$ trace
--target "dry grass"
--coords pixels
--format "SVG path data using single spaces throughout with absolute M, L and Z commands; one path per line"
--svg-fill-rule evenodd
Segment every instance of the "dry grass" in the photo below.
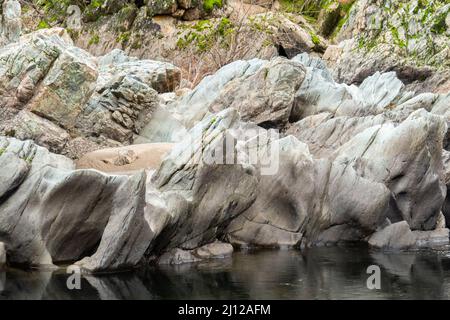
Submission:
M 255 11 L 261 14 L 261 12 L 269 13 L 270 11 L 261 7 L 246 4 L 241 1 L 235 1 L 232 12 L 229 19 L 233 25 L 233 32 L 221 39 L 215 39 L 209 49 L 204 51 L 198 50 L 195 45 L 190 46 L 184 49 L 184 54 L 174 62 L 182 69 L 182 77 L 190 87 L 194 87 L 205 77 L 214 73 L 225 65 L 238 60 L 252 58 L 258 56 L 269 46 L 270 38 L 267 33 L 256 30 L 249 19 Z

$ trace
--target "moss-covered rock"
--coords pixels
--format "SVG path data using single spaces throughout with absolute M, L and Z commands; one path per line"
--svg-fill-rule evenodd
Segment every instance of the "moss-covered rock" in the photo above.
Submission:
M 340 46 L 343 51 L 340 58 L 336 61 L 339 80 L 347 82 L 352 82 L 365 77 L 376 71 L 394 70 L 399 71 L 412 67 L 419 71 L 424 68 L 442 69 L 450 67 L 450 33 L 446 21 L 450 11 L 450 3 L 446 0 L 358 0 L 353 5 L 343 20 L 344 21 L 336 34 L 336 41 L 348 40 Z M 422 79 L 409 76 L 413 74 L 422 74 L 422 72 L 408 73 L 403 80 L 410 82 Z M 354 74 L 361 73 L 361 77 Z

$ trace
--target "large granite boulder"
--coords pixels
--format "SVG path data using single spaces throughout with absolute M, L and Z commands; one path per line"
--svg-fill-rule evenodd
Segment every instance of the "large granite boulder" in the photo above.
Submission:
M 0 196 L 0 239 L 6 243 L 10 262 L 34 266 L 49 265 L 60 262 L 75 261 L 93 253 L 88 262 L 83 262 L 83 266 L 92 271 L 118 269 L 134 266 L 142 257 L 150 242 L 151 235 L 148 225 L 144 222 L 145 190 L 146 177 L 142 172 L 131 177 L 123 176 L 108 176 L 93 170 L 75 170 L 74 164 L 70 159 L 53 154 L 29 141 L 24 142 L 14 139 L 1 137 L 0 142 L 0 162 L 2 162 Z
M 176 145 L 164 160 L 159 168 L 152 177 L 152 183 L 155 188 L 151 195 L 154 205 L 158 203 L 155 197 L 160 200 L 164 200 L 163 210 L 165 214 L 151 217 L 150 225 L 159 231 L 158 237 L 155 241 L 152 254 L 174 248 L 192 250 L 209 243 L 220 237 L 230 221 L 239 215 L 251 205 L 256 196 L 255 192 L 257 180 L 252 170 L 247 165 L 234 162 L 226 162 L 230 153 L 234 160 L 234 141 L 231 130 L 238 122 L 238 113 L 232 109 L 227 109 L 213 116 L 208 117 L 193 128 L 188 137 Z M 223 149 L 225 144 L 232 150 Z
M 442 157 L 442 142 L 447 129 L 446 123 L 442 117 L 431 114 L 422 109 L 414 112 L 403 122 L 396 127 L 391 124 L 376 126 L 363 131 L 336 151 L 338 160 L 352 166 L 361 175 L 371 180 L 384 183 L 392 192 L 394 207 L 390 217 L 391 221 L 406 220 L 413 230 L 434 230 L 446 193 L 446 189 L 442 178 L 443 174 Z
M 382 5 L 376 0 L 356 0 L 337 30 L 337 40 L 341 41 L 337 46 L 329 48 L 325 56 L 333 67 L 333 74 L 337 80 L 348 83 L 359 83 L 376 72 L 396 71 L 400 79 L 406 84 L 419 83 L 419 86 L 429 87 L 433 91 L 438 89 L 437 86 L 439 82 L 436 77 L 445 67 L 448 71 L 450 52 L 448 48 L 450 34 L 448 31 L 449 27 L 445 22 L 450 10 L 450 4 L 444 0 L 439 0 L 425 3 L 419 0 L 390 2 Z
M 248 61 L 237 61 L 225 66 L 215 74 L 207 77 L 190 93 L 185 96 L 170 109 L 178 117 L 186 127 L 190 128 L 207 115 L 229 108 L 235 108 L 240 114 L 243 121 L 250 121 L 265 127 L 280 127 L 287 123 L 291 114 L 294 101 L 294 96 L 304 79 L 304 69 L 301 64 L 281 57 L 268 61 L 256 59 Z
M 344 163 L 330 161 L 326 159 L 315 160 L 309 152 L 307 146 L 291 136 L 272 142 L 278 146 L 280 154 L 278 172 L 273 175 L 260 175 L 255 203 L 239 217 L 232 221 L 228 229 L 228 240 L 233 244 L 244 246 L 289 247 L 300 247 L 306 245 L 332 244 L 347 241 L 361 241 L 382 223 L 390 198 L 389 190 L 381 183 L 375 182 L 358 175 L 356 171 Z
M 414 247 L 416 243 L 416 239 L 409 227 L 408 223 L 405 221 L 401 221 L 396 223 L 389 225 L 379 231 L 375 232 L 370 238 L 368 242 L 371 247 L 379 249 L 390 250 L 404 250 L 409 249 Z
M 0 121 L 0 133 L 22 139 L 30 139 L 52 151 L 78 159 L 83 153 L 106 147 L 117 147 L 131 144 L 151 119 L 151 115 L 160 105 L 159 93 L 172 91 L 178 86 L 180 79 L 180 70 L 168 63 L 137 59 L 128 57 L 121 50 L 115 50 L 106 56 L 95 58 L 85 51 L 75 47 L 65 31 L 57 28 L 40 30 L 24 36 L 17 41 L 2 48 L 0 55 L 0 113 L 3 117 Z

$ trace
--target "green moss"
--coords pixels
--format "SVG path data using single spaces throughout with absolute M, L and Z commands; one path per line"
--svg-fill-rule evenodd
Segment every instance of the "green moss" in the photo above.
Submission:
M 5 148 L 0 148 L 0 156 L 2 156 L 6 150 Z
M 263 70 L 264 74 L 264 80 L 266 80 L 269 74 L 269 69 L 266 68 Z
M 29 156 L 31 157 L 26 157 L 28 158 L 24 159 L 29 165 L 31 165 L 33 160 L 34 160 L 34 156 Z
M 120 34 L 116 39 L 117 42 L 123 44 L 127 44 L 129 42 L 131 34 L 131 32 L 124 32 Z
M 42 29 L 46 29 L 51 27 L 49 23 L 45 20 L 41 20 L 38 24 L 37 28 L 38 30 Z
M 132 44 L 131 45 L 131 49 L 136 50 L 142 48 L 142 40 L 141 36 L 136 36 L 133 40 Z
M 349 18 L 351 10 L 355 1 L 351 1 L 342 5 L 341 2 L 339 6 L 340 10 L 340 17 L 334 30 L 331 36 L 331 38 L 335 38 L 337 34 L 341 31 L 342 27 L 346 24 Z
M 216 6 L 216 8 L 220 8 L 224 5 L 223 4 L 222 0 L 204 0 L 203 5 L 203 9 L 207 12 L 211 12 Z
M 185 26 L 186 31 L 183 34 L 177 41 L 177 48 L 184 49 L 190 47 L 191 45 L 199 52 L 204 52 L 210 50 L 215 44 L 219 44 L 224 48 L 228 47 L 233 35 L 236 30 L 234 24 L 227 18 L 222 18 L 219 20 L 213 22 L 209 20 L 202 20 L 191 26 Z
M 375 38 L 368 39 L 363 36 L 360 36 L 358 40 L 358 49 L 361 50 L 370 51 L 376 47 L 377 45 L 377 40 L 376 36 Z
M 401 39 L 397 28 L 391 25 L 390 26 L 390 30 L 394 40 L 394 43 L 400 47 L 401 48 L 406 48 L 407 46 L 407 41 Z
M 271 27 L 277 23 L 280 23 L 276 20 L 274 16 L 270 15 L 262 15 L 260 16 L 250 16 L 248 19 L 248 23 L 251 28 L 255 31 L 262 32 L 269 35 L 274 33 Z
M 69 34 L 73 40 L 77 40 L 80 34 L 79 31 L 71 29 L 72 28 L 68 28 L 66 29 Z
M 102 6 L 104 2 L 104 0 L 91 0 L 91 1 L 86 7 L 83 14 L 86 21 L 91 22 L 97 21 L 104 13 L 102 11 Z
M 128 4 L 125 6 L 118 12 L 117 17 L 119 22 L 122 23 L 126 21 L 134 20 L 136 18 L 138 9 L 137 8 L 135 5 L 135 4 L 130 3 L 132 4 Z
M 437 16 L 433 22 L 431 29 L 432 32 L 437 34 L 441 34 L 445 33 L 447 29 L 446 18 L 447 16 L 450 12 L 443 12 Z
M 88 46 L 95 45 L 99 44 L 100 40 L 100 38 L 98 34 L 94 34 L 90 39 L 88 43 Z
M 309 33 L 311 37 L 311 39 L 314 44 L 315 46 L 316 44 L 316 46 L 321 44 L 320 38 L 314 33 L 311 30 Z

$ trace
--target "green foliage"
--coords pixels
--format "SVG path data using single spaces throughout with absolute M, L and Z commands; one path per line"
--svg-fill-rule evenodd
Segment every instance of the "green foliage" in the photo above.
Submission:
M 216 8 L 220 8 L 224 5 L 223 4 L 222 0 L 204 0 L 203 5 L 203 9 L 207 12 L 209 13 L 210 12 L 216 7 Z
M 315 46 L 316 44 L 316 46 L 321 44 L 320 38 L 313 32 L 311 31 L 308 33 L 310 33 L 311 39 L 314 44 Z
M 0 156 L 2 156 L 6 150 L 5 148 L 0 148 Z
M 77 40 L 80 34 L 79 35 L 79 31 L 71 29 L 72 28 L 68 28 L 66 29 L 70 36 L 73 40 Z
M 101 8 L 105 0 L 91 0 L 91 2 L 84 8 L 84 12 L 83 14 L 86 20 L 92 22 L 98 20 L 102 14 Z
M 377 15 L 380 20 L 376 22 L 376 17 L 372 16 L 372 27 L 357 36 L 358 48 L 364 51 L 369 51 L 373 48 L 379 45 L 395 45 L 395 49 L 402 59 L 419 66 L 424 65 L 430 65 L 437 66 L 448 65 L 445 59 L 435 55 L 446 49 L 446 39 L 450 36 L 446 34 L 447 26 L 445 21 L 450 10 L 448 4 L 448 0 L 420 0 L 418 1 L 390 1 L 380 8 L 383 12 Z
M 62 22 L 67 15 L 67 10 L 69 6 L 74 5 L 78 6 L 83 13 L 86 18 L 91 21 L 97 19 L 100 15 L 102 6 L 105 0 L 93 0 L 89 1 L 79 0 L 35 0 L 36 5 L 40 6 L 46 14 L 46 20 L 54 22 Z
M 39 6 L 43 8 L 46 13 L 65 15 L 67 9 L 70 5 L 74 4 L 78 5 L 78 3 L 73 3 L 77 1 L 65 0 L 37 0 L 36 3 Z
M 43 29 L 50 28 L 50 26 L 48 22 L 44 20 L 41 20 L 38 24 L 37 28 L 38 30 Z
M 355 1 L 350 1 L 348 2 L 343 4 L 339 2 L 340 13 L 340 17 L 334 30 L 331 36 L 332 38 L 335 37 L 342 28 L 347 22 L 349 18 L 351 10 Z
M 94 34 L 90 39 L 88 43 L 88 46 L 95 45 L 99 44 L 100 40 L 100 38 L 98 34 Z
M 34 159 L 34 155 L 32 156 L 30 156 L 24 159 L 29 165 L 31 165 Z
M 431 31 L 437 34 L 442 34 L 446 31 L 447 27 L 446 20 L 447 15 L 450 14 L 450 12 L 443 11 L 438 15 L 432 23 L 433 23 L 432 28 L 431 26 Z
M 407 46 L 407 45 L 406 41 L 400 38 L 400 36 L 399 32 L 397 28 L 391 25 L 390 28 L 391 33 L 393 37 L 395 44 L 402 48 L 406 48 Z
M 131 32 L 127 31 L 129 32 L 122 32 L 116 39 L 117 42 L 123 44 L 127 44 L 129 41 L 131 36 Z
M 217 43 L 226 48 L 229 44 L 230 37 L 235 33 L 235 25 L 227 18 L 221 18 L 217 24 L 209 20 L 201 20 L 187 30 L 177 41 L 177 48 L 184 49 L 193 44 L 198 52 L 205 52 L 212 48 L 213 45 Z
M 104 0 L 92 0 L 89 5 L 88 7 L 90 7 L 94 9 L 96 9 L 100 8 L 103 4 Z
M 269 34 L 273 34 L 273 30 L 269 27 L 275 25 L 279 22 L 271 15 L 261 15 L 259 16 L 252 16 L 248 17 L 248 21 L 249 25 L 254 31 L 263 32 L 269 35 Z

